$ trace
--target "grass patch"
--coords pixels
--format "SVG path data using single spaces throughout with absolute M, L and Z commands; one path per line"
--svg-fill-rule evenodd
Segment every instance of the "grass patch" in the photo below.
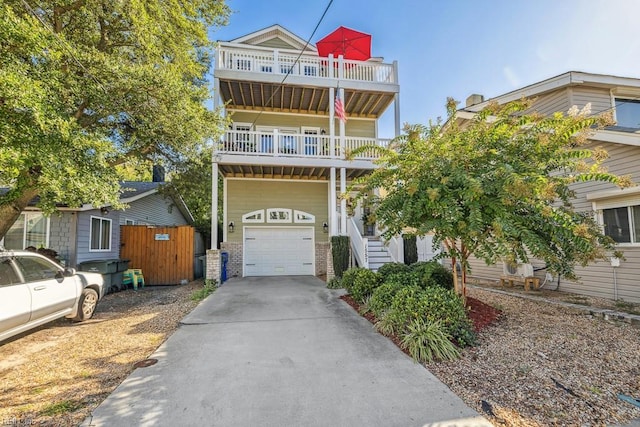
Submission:
M 79 402 L 71 400 L 64 400 L 47 406 L 41 411 L 41 415 L 50 416 L 58 415 L 63 414 L 74 411 L 84 406 Z
M 217 286 L 217 281 L 209 279 L 206 279 L 203 288 L 199 289 L 195 291 L 191 294 L 191 299 L 198 302 L 203 300 L 214 292 Z

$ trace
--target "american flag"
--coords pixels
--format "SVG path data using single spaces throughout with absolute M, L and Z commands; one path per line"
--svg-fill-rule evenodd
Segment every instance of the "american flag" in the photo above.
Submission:
M 346 123 L 347 119 L 345 112 L 343 103 L 338 94 L 335 99 L 335 101 L 334 105 L 336 117 L 342 121 L 342 122 Z

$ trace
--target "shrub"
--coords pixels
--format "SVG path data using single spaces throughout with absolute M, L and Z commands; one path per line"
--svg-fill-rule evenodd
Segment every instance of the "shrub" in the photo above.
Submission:
M 472 324 L 468 317 L 463 299 L 452 290 L 448 290 L 441 287 L 432 287 L 424 290 L 419 305 L 425 319 L 431 321 L 441 321 L 444 328 L 459 346 L 463 347 L 474 344 L 475 340 L 475 335 L 473 331 Z
M 404 251 L 404 263 L 408 265 L 415 263 L 418 261 L 417 243 L 417 239 L 415 235 L 402 235 Z
M 341 283 L 341 281 L 339 277 L 334 277 L 328 281 L 326 287 L 329 289 L 340 289 L 343 287 Z
M 392 299 L 389 309 L 385 311 L 380 320 L 376 325 L 377 330 L 385 334 L 394 334 L 398 335 L 405 331 L 406 326 L 413 320 L 417 319 L 422 315 L 420 311 L 419 302 L 424 291 L 421 288 L 413 286 L 404 286 L 396 292 Z
M 387 334 L 391 333 L 401 335 L 407 333 L 409 325 L 416 320 L 422 320 L 426 322 L 432 322 L 439 321 L 446 332 L 462 347 L 474 344 L 475 338 L 471 323 L 468 318 L 462 299 L 455 292 L 439 287 L 432 287 L 424 289 L 414 286 L 409 286 L 398 290 L 393 297 L 390 306 L 384 313 L 376 326 L 379 331 Z
M 451 290 L 453 287 L 453 274 L 442 265 L 436 261 L 429 261 L 427 262 L 419 262 L 411 265 L 411 270 L 419 279 L 422 287 L 426 288 L 436 286 Z
M 402 273 L 398 273 L 389 275 L 384 282 L 387 283 L 399 283 L 405 286 L 416 286 L 421 287 L 421 283 L 419 277 L 415 274 L 411 272 L 404 272 Z
M 421 319 L 415 319 L 407 326 L 407 331 L 402 338 L 401 343 L 402 348 L 407 350 L 412 358 L 419 362 L 430 362 L 435 359 L 442 360 L 453 360 L 459 357 L 459 352 L 452 342 L 450 336 L 440 321 L 432 321 Z
M 375 289 L 370 298 L 367 305 L 369 310 L 374 313 L 377 318 L 381 318 L 384 312 L 390 308 L 393 298 L 399 290 L 406 286 L 402 281 L 391 280 L 384 283 Z M 390 277 L 392 278 L 399 277 L 397 274 Z
M 358 269 L 355 274 L 355 276 L 349 292 L 356 302 L 362 304 L 374 291 L 382 282 L 378 274 L 368 269 Z
M 393 274 L 410 272 L 410 267 L 402 263 L 388 263 L 381 266 L 378 270 L 378 274 L 380 274 L 385 282 L 387 277 Z
M 358 267 L 354 267 L 345 271 L 340 279 L 342 287 L 348 292 L 350 293 L 354 282 L 359 273 L 357 273 L 361 270 L 366 270 L 363 268 Z
M 341 278 L 348 267 L 349 263 L 349 236 L 332 236 L 331 239 L 331 246 L 332 258 L 335 277 L 336 276 Z
M 217 281 L 212 279 L 205 279 L 203 287 L 199 289 L 194 291 L 191 295 L 191 299 L 194 301 L 200 301 L 204 299 L 210 295 L 216 290 L 217 286 Z

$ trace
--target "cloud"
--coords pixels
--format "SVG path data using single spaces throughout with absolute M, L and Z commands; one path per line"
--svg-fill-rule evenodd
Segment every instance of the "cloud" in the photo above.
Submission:
M 513 69 L 509 66 L 505 66 L 503 69 L 503 73 L 511 86 L 515 88 L 519 87 L 521 84 L 519 77 L 518 77 Z

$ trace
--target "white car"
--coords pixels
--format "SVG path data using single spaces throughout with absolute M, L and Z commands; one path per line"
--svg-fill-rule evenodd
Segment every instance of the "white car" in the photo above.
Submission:
M 38 253 L 27 251 L 0 251 L 0 342 L 15 335 L 62 317 L 67 317 L 77 321 L 87 320 L 93 316 L 98 302 L 104 295 L 104 283 L 102 275 L 95 273 L 77 272 L 73 269 L 65 268 Z

